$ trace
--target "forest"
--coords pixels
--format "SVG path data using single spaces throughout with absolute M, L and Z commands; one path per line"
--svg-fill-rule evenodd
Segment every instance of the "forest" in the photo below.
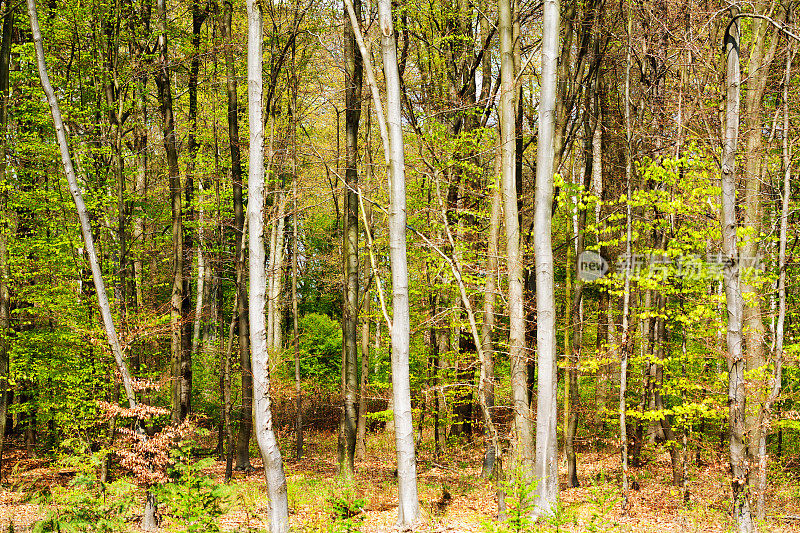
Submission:
M 0 58 L 0 530 L 33 532 L 222 531 L 313 532 L 800 531 L 800 285 L 797 259 L 800 155 L 800 26 L 797 0 L 333 0 L 82 0 L 1 2 Z

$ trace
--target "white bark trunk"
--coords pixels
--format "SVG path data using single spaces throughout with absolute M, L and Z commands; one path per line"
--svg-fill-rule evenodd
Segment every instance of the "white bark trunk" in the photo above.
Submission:
M 727 330 L 728 401 L 729 407 L 729 453 L 733 494 L 733 513 L 738 533 L 751 533 L 754 529 L 746 489 L 747 485 L 748 469 L 744 439 L 745 433 L 745 400 L 744 362 L 742 350 L 742 308 L 737 237 L 736 198 L 736 157 L 739 127 L 740 87 L 741 80 L 739 52 L 739 26 L 737 20 L 732 20 L 725 35 L 726 61 L 726 107 L 721 165 L 721 202 L 722 250 L 725 259 L 723 273 L 728 317 Z M 736 14 L 736 8 L 732 8 L 732 16 Z
M 535 202 L 535 229 L 534 240 L 537 300 L 538 395 L 536 433 L 536 462 L 534 474 L 538 482 L 536 492 L 537 497 L 533 513 L 534 517 L 554 515 L 558 507 L 557 419 L 556 326 L 554 291 L 554 273 L 551 230 L 551 214 L 553 194 L 554 124 L 559 31 L 559 0 L 545 0 L 543 20 L 541 93 L 540 99 Z
M 394 404 L 394 418 L 399 492 L 398 523 L 403 528 L 411 528 L 418 516 L 419 510 L 409 375 L 409 344 L 410 338 L 408 276 L 406 249 L 406 202 L 400 85 L 390 0 L 379 0 L 378 7 L 382 54 L 387 96 L 387 119 L 390 149 L 388 170 L 390 195 L 389 241 L 391 261 L 393 296 L 393 325 L 391 334 L 392 350 L 392 377 Z
M 264 140 L 262 106 L 262 14 L 260 5 L 254 0 L 247 0 L 248 32 L 248 52 L 247 59 L 250 142 L 250 158 L 248 182 L 249 249 L 250 304 L 249 309 L 251 347 L 252 353 L 251 361 L 253 380 L 253 406 L 255 417 L 255 431 L 264 464 L 270 502 L 270 532 L 283 533 L 289 531 L 287 485 L 281 456 L 273 426 L 269 392 L 269 353 L 267 349 L 267 327 L 265 316 L 267 294 L 266 287 L 265 249 L 263 240 L 264 230 L 264 167 L 263 146 Z
M 196 301 L 195 314 L 193 326 L 192 345 L 191 351 L 193 355 L 197 354 L 200 341 L 203 318 L 206 274 L 206 263 L 204 249 L 206 245 L 205 232 L 205 214 L 204 203 L 205 197 L 202 176 L 198 181 L 200 201 L 199 215 L 197 233 L 199 244 L 197 250 L 197 264 Z

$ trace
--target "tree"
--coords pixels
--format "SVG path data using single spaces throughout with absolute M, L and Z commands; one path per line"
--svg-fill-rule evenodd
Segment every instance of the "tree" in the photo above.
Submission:
M 508 308 L 510 325 L 509 336 L 509 356 L 511 364 L 512 395 L 514 407 L 514 451 L 516 465 L 524 470 L 529 477 L 533 461 L 533 446 L 527 385 L 527 359 L 525 351 L 525 325 L 523 285 L 523 263 L 517 199 L 517 181 L 521 176 L 515 176 L 516 158 L 514 96 L 516 91 L 512 31 L 512 3 L 508 0 L 498 0 L 501 72 L 500 121 L 500 142 L 503 203 L 505 217 L 508 272 Z
M 245 214 L 242 192 L 242 174 L 239 141 L 238 100 L 235 62 L 231 32 L 233 6 L 229 0 L 223 3 L 223 12 L 220 18 L 220 30 L 223 38 L 226 42 L 224 54 L 225 58 L 227 106 L 227 120 L 228 124 L 235 234 L 235 250 L 237 278 L 236 291 L 239 356 L 242 371 L 241 378 L 242 404 L 240 415 L 240 424 L 236 448 L 236 461 L 237 469 L 245 470 L 250 468 L 249 447 L 252 429 L 252 410 L 253 384 L 250 369 L 249 320 L 247 304 L 247 293 L 245 285 L 241 282 L 245 268 L 243 259 Z
M 353 27 L 348 16 L 344 23 L 345 41 L 345 201 L 345 221 L 343 251 L 344 270 L 345 276 L 343 309 L 344 369 L 344 408 L 345 462 L 339 466 L 347 477 L 352 477 L 354 469 L 357 418 L 356 399 L 358 388 L 358 351 L 357 332 L 359 300 L 358 221 L 358 134 L 361 111 L 362 60 L 357 48 Z M 357 20 L 361 19 L 361 0 L 354 0 L 353 5 Z
M 392 383 L 394 402 L 394 421 L 397 457 L 399 504 L 398 513 L 398 524 L 403 527 L 411 527 L 418 517 L 419 509 L 417 490 L 416 469 L 409 375 L 409 315 L 408 270 L 406 250 L 406 203 L 404 149 L 402 126 L 400 80 L 390 0 L 378 0 L 379 25 L 381 30 L 381 48 L 386 84 L 389 149 L 387 155 L 390 201 L 389 235 L 392 277 L 393 311 L 393 323 L 391 332 L 392 354 Z
M 267 343 L 267 326 L 265 318 L 267 297 L 264 238 L 264 168 L 263 149 L 264 143 L 262 101 L 262 7 L 254 0 L 247 0 L 248 38 L 247 70 L 248 76 L 248 102 L 250 137 L 250 160 L 248 178 L 249 264 L 250 297 L 249 316 L 253 386 L 253 405 L 255 416 L 255 431 L 264 464 L 270 500 L 270 530 L 275 533 L 289 532 L 287 484 L 281 455 L 275 434 L 271 408 L 269 354 Z
M 8 126 L 9 70 L 10 64 L 11 42 L 15 12 L 6 8 L 2 29 L 2 40 L 0 44 L 0 136 L 0 188 L 0 215 L 3 219 L 0 223 L 0 469 L 2 465 L 10 396 L 8 379 L 9 375 L 10 357 L 11 314 L 9 289 L 8 240 L 9 227 L 6 220 L 8 199 L 7 186 L 7 158 L 8 148 L 6 138 Z
M 554 150 L 553 144 L 559 29 L 559 0 L 544 0 L 542 47 L 542 68 L 537 157 L 534 248 L 536 268 L 537 306 L 538 392 L 536 434 L 536 457 L 535 476 L 537 483 L 535 516 L 552 515 L 556 512 L 558 501 L 557 413 L 556 388 L 557 384 L 556 361 L 556 316 L 554 296 L 554 269 L 552 252 L 551 215 L 553 194 Z
M 744 438 L 746 397 L 744 376 L 745 364 L 742 351 L 742 301 L 739 292 L 739 257 L 737 241 L 736 196 L 736 158 L 739 127 L 740 81 L 739 48 L 740 34 L 736 8 L 731 8 L 731 20 L 725 33 L 724 40 L 726 63 L 725 81 L 726 93 L 724 131 L 721 162 L 722 177 L 721 192 L 721 204 L 722 248 L 725 260 L 723 269 L 727 316 L 727 350 L 729 422 L 730 426 L 729 443 L 729 452 L 733 494 L 733 516 L 739 533 L 751 533 L 754 529 L 747 494 L 748 468 Z
M 184 282 L 185 268 L 183 214 L 181 191 L 181 179 L 178 161 L 178 142 L 176 133 L 169 67 L 168 30 L 166 0 L 157 0 L 159 26 L 158 49 L 158 69 L 155 77 L 163 123 L 163 139 L 168 165 L 172 221 L 172 264 L 173 274 L 171 303 L 172 395 L 172 422 L 177 423 L 183 420 L 187 414 L 187 396 L 182 394 L 182 387 L 189 384 L 184 378 L 184 349 L 186 345 L 184 338 L 185 310 L 185 286 Z

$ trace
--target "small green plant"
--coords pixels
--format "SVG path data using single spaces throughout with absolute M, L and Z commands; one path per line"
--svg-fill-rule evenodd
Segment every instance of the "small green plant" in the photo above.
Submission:
M 51 491 L 47 489 L 39 492 L 33 498 L 45 511 L 44 517 L 33 525 L 32 533 L 112 533 L 125 531 L 130 509 L 136 500 L 133 495 L 136 486 L 124 479 L 117 480 L 111 483 L 104 483 L 91 474 L 82 473 L 76 476 L 68 487 L 57 487 Z
M 590 502 L 592 509 L 586 528 L 588 532 L 606 531 L 615 525 L 608 518 L 611 510 L 621 499 L 615 486 L 606 484 L 606 475 L 604 471 L 601 471 L 597 482 L 592 482 Z
M 80 439 L 72 438 L 63 441 L 56 453 L 58 466 L 69 471 L 74 471 L 75 475 L 67 487 L 49 487 L 30 493 L 28 500 L 38 504 L 42 509 L 44 518 L 34 523 L 32 529 L 33 533 L 69 532 L 112 533 L 126 531 L 126 521 L 136 500 L 134 496 L 135 485 L 127 479 L 119 479 L 112 482 L 102 481 L 98 473 L 108 452 L 104 450 L 92 454 L 87 443 Z
M 246 521 L 237 528 L 238 533 L 262 531 L 263 530 L 253 524 L 266 524 L 269 520 L 268 514 L 269 510 L 265 495 L 267 491 L 265 484 L 255 484 L 244 482 L 231 485 L 231 489 L 233 493 L 236 507 L 244 513 Z
M 330 533 L 348 533 L 360 531 L 361 526 L 364 518 L 363 511 L 366 504 L 366 500 L 357 494 L 355 490 L 351 484 L 345 484 L 338 489 L 337 494 L 332 494 L 327 500 L 330 505 L 332 515 L 334 520 L 329 529 Z
M 228 487 L 218 483 L 202 471 L 215 463 L 211 457 L 193 463 L 189 461 L 191 446 L 183 445 L 172 451 L 175 462 L 169 470 L 170 482 L 157 486 L 154 490 L 157 499 L 166 506 L 167 512 L 175 518 L 180 529 L 191 533 L 220 532 L 216 519 L 223 514 L 228 501 L 230 492 Z
M 484 522 L 483 526 L 486 533 L 520 533 L 533 531 L 536 526 L 532 516 L 534 495 L 537 484 L 537 480 L 532 480 L 520 465 L 506 472 L 503 480 L 498 484 L 505 496 L 506 514 L 505 519 L 495 522 Z

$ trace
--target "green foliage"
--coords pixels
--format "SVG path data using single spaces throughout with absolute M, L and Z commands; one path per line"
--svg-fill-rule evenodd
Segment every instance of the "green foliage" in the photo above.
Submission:
M 126 531 L 126 521 L 129 517 L 132 506 L 137 502 L 134 496 L 135 485 L 124 479 L 120 479 L 110 483 L 99 481 L 92 468 L 90 472 L 78 473 L 67 488 L 58 487 L 40 492 L 34 498 L 45 510 L 44 517 L 33 525 L 33 533 L 53 533 L 57 532 L 72 533 L 108 533 Z
M 348 482 L 337 487 L 336 493 L 327 498 L 334 521 L 329 529 L 330 533 L 348 533 L 360 531 L 361 524 L 364 518 L 363 513 L 366 502 L 364 498 L 358 495 L 353 485 Z
M 607 518 L 615 504 L 620 501 L 617 486 L 606 484 L 605 472 L 601 471 L 598 481 L 592 483 L 590 500 L 591 510 L 588 522 L 586 525 L 586 531 L 593 532 L 608 530 L 610 526 L 614 526 Z
M 533 500 L 537 484 L 537 480 L 530 480 L 530 475 L 523 467 L 517 466 L 504 473 L 504 478 L 500 483 L 501 490 L 505 493 L 506 515 L 504 520 L 497 522 L 486 522 L 482 525 L 487 533 L 521 533 L 535 531 L 537 526 L 531 515 L 534 508 Z
M 341 362 L 342 336 L 341 326 L 327 315 L 316 313 L 311 313 L 302 317 L 299 323 L 300 332 L 299 347 L 301 355 L 301 376 L 306 379 L 312 379 L 317 382 L 330 383 L 338 383 L 340 374 Z
M 202 471 L 214 464 L 214 459 L 207 458 L 193 463 L 189 461 L 190 446 L 182 446 L 172 451 L 176 460 L 169 472 L 172 481 L 153 488 L 157 499 L 166 506 L 168 513 L 175 517 L 177 523 L 182 529 L 191 533 L 214 532 L 220 531 L 216 519 L 225 512 L 231 492 L 229 487 L 218 483 Z

